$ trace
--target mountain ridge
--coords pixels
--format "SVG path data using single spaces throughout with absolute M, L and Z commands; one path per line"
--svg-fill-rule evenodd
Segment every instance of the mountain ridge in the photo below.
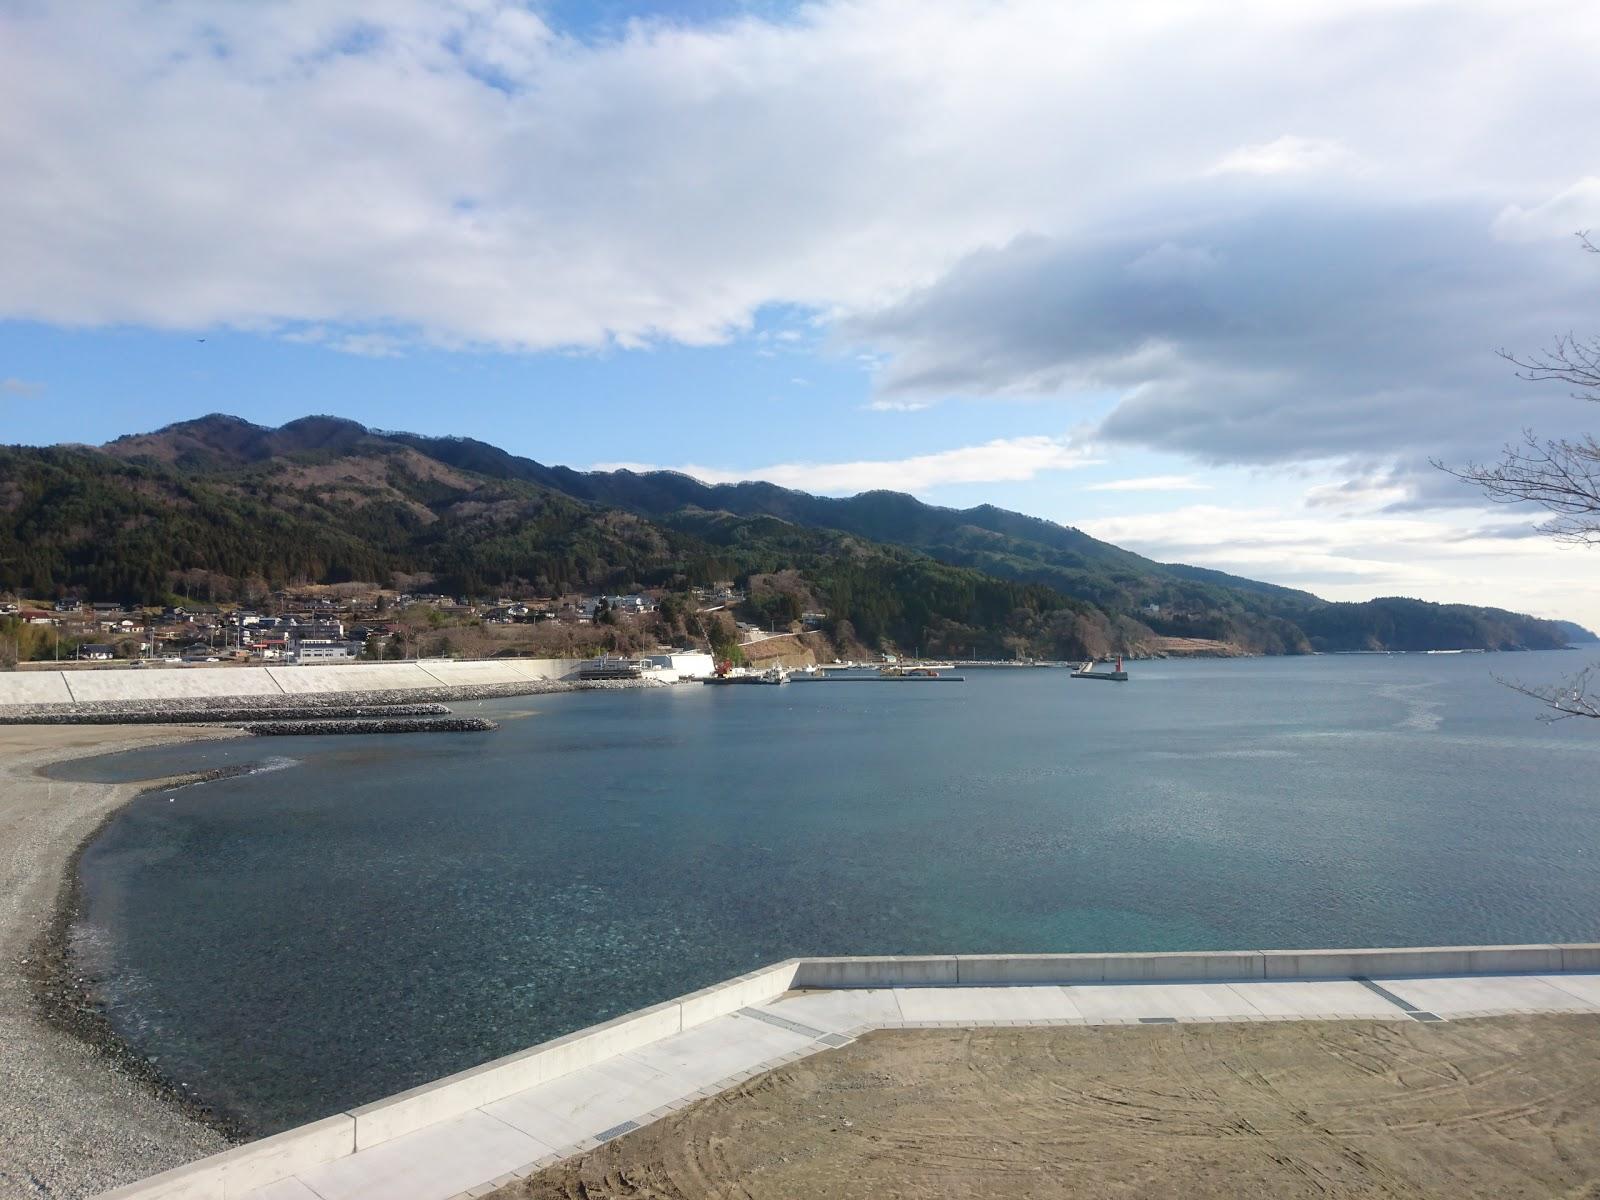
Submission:
M 677 472 L 585 472 L 538 462 L 473 439 L 379 430 L 337 416 L 313 415 L 272 427 L 214 413 L 92 447 L 8 448 L 0 459 L 0 587 L 117 587 L 146 596 L 169 587 L 174 576 L 199 570 L 236 581 L 256 575 L 340 580 L 425 571 L 471 593 L 504 587 L 684 586 L 687 580 L 798 569 L 855 631 L 894 641 L 1058 653 L 1146 647 L 1159 637 L 1203 637 L 1265 654 L 1344 649 L 1525 648 L 1565 645 L 1576 629 L 1502 610 L 1386 598 L 1355 604 L 1335 604 L 1303 591 L 1185 564 L 1159 563 L 1064 525 L 989 505 L 953 510 L 880 489 L 842 498 L 817 496 L 759 481 L 709 485 Z

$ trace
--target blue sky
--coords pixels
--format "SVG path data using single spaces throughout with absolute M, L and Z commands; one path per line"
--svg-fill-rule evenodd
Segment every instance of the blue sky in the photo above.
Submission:
M 323 411 L 382 427 L 474 436 L 550 463 L 678 467 L 712 480 L 757 477 L 832 494 L 892 486 L 947 505 L 991 502 L 1065 522 L 1160 558 L 1199 562 L 1348 599 L 1390 593 L 1491 603 L 1600 624 L 1596 555 L 1532 536 L 1537 514 L 1491 507 L 1428 464 L 1488 457 L 1526 426 L 1569 437 L 1593 414 L 1558 390 L 1519 383 L 1495 349 L 1535 350 L 1557 332 L 1600 328 L 1600 261 L 1578 251 L 1572 232 L 1600 226 L 1600 158 L 1588 133 L 1599 104 L 1600 9 L 1567 0 L 1388 0 L 1090 5 L 1041 0 L 820 0 L 816 3 L 454 0 L 273 0 L 235 6 L 129 0 L 95 10 L 23 1 L 0 10 L 0 298 L 0 441 L 92 443 L 218 410 L 268 424 Z

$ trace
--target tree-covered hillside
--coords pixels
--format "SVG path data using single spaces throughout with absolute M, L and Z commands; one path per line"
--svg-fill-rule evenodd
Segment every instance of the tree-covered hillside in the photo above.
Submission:
M 673 588 L 794 570 L 834 622 L 862 641 L 941 654 L 1073 656 L 1153 649 L 1161 637 L 1204 638 L 1263 653 L 1372 649 L 1543 648 L 1568 644 L 1577 628 L 1496 610 L 1402 600 L 1330 605 L 1307 593 L 1194 567 L 1157 563 L 1064 526 L 989 506 L 952 511 L 886 491 L 833 500 L 755 482 L 713 487 L 674 473 L 582 473 L 540 464 L 479 442 L 376 432 L 335 417 L 308 417 L 271 430 L 230 417 L 214 416 L 119 440 L 105 447 L 0 448 L 0 589 L 43 597 L 73 592 L 101 599 L 154 602 L 201 576 L 212 598 L 245 598 L 291 582 L 391 581 L 397 576 L 430 575 L 442 590 L 470 595 Z
M 810 530 L 772 519 L 700 514 L 674 525 L 655 523 L 627 511 L 597 507 L 528 483 L 479 477 L 432 462 L 404 446 L 379 444 L 292 452 L 232 465 L 190 457 L 188 470 L 146 454 L 127 459 L 84 448 L 0 449 L 0 589 L 43 598 L 73 592 L 96 598 L 159 603 L 180 587 L 220 600 L 247 599 L 288 583 L 362 580 L 390 583 L 397 575 L 427 575 L 449 593 L 601 591 L 686 587 L 797 568 L 825 605 L 832 621 L 869 645 L 924 645 L 931 653 L 1078 656 L 1134 645 L 1149 633 L 1043 587 L 1002 580 L 831 531 Z

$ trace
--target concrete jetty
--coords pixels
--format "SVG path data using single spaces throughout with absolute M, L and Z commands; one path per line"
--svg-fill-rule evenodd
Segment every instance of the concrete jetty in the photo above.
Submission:
M 1108 1025 L 1341 1020 L 1436 1022 L 1468 1017 L 1531 1013 L 1600 1013 L 1600 944 L 1037 955 L 946 955 L 789 959 L 419 1087 L 105 1193 L 102 1200 L 240 1200 L 453 1200 L 507 1184 L 790 1061 L 842 1046 L 873 1029 L 1029 1025 Z

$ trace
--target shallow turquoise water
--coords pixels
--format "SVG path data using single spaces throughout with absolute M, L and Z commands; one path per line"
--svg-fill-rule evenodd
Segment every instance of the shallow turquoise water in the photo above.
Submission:
M 510 715 L 499 734 L 257 740 L 140 752 L 71 770 L 141 778 L 231 761 L 270 760 L 278 769 L 137 800 L 85 852 L 82 948 L 119 1030 L 176 1078 L 262 1132 L 314 1118 L 792 954 L 1128 950 L 1600 940 L 1600 731 L 1593 722 L 1538 723 L 1534 706 L 1493 683 L 1491 669 L 1543 682 L 1584 664 L 1573 653 L 1488 656 L 1371 656 L 1137 664 L 1128 686 L 1072 682 L 1059 670 L 970 672 L 964 685 L 820 684 L 585 693 L 460 706 L 463 712 Z

